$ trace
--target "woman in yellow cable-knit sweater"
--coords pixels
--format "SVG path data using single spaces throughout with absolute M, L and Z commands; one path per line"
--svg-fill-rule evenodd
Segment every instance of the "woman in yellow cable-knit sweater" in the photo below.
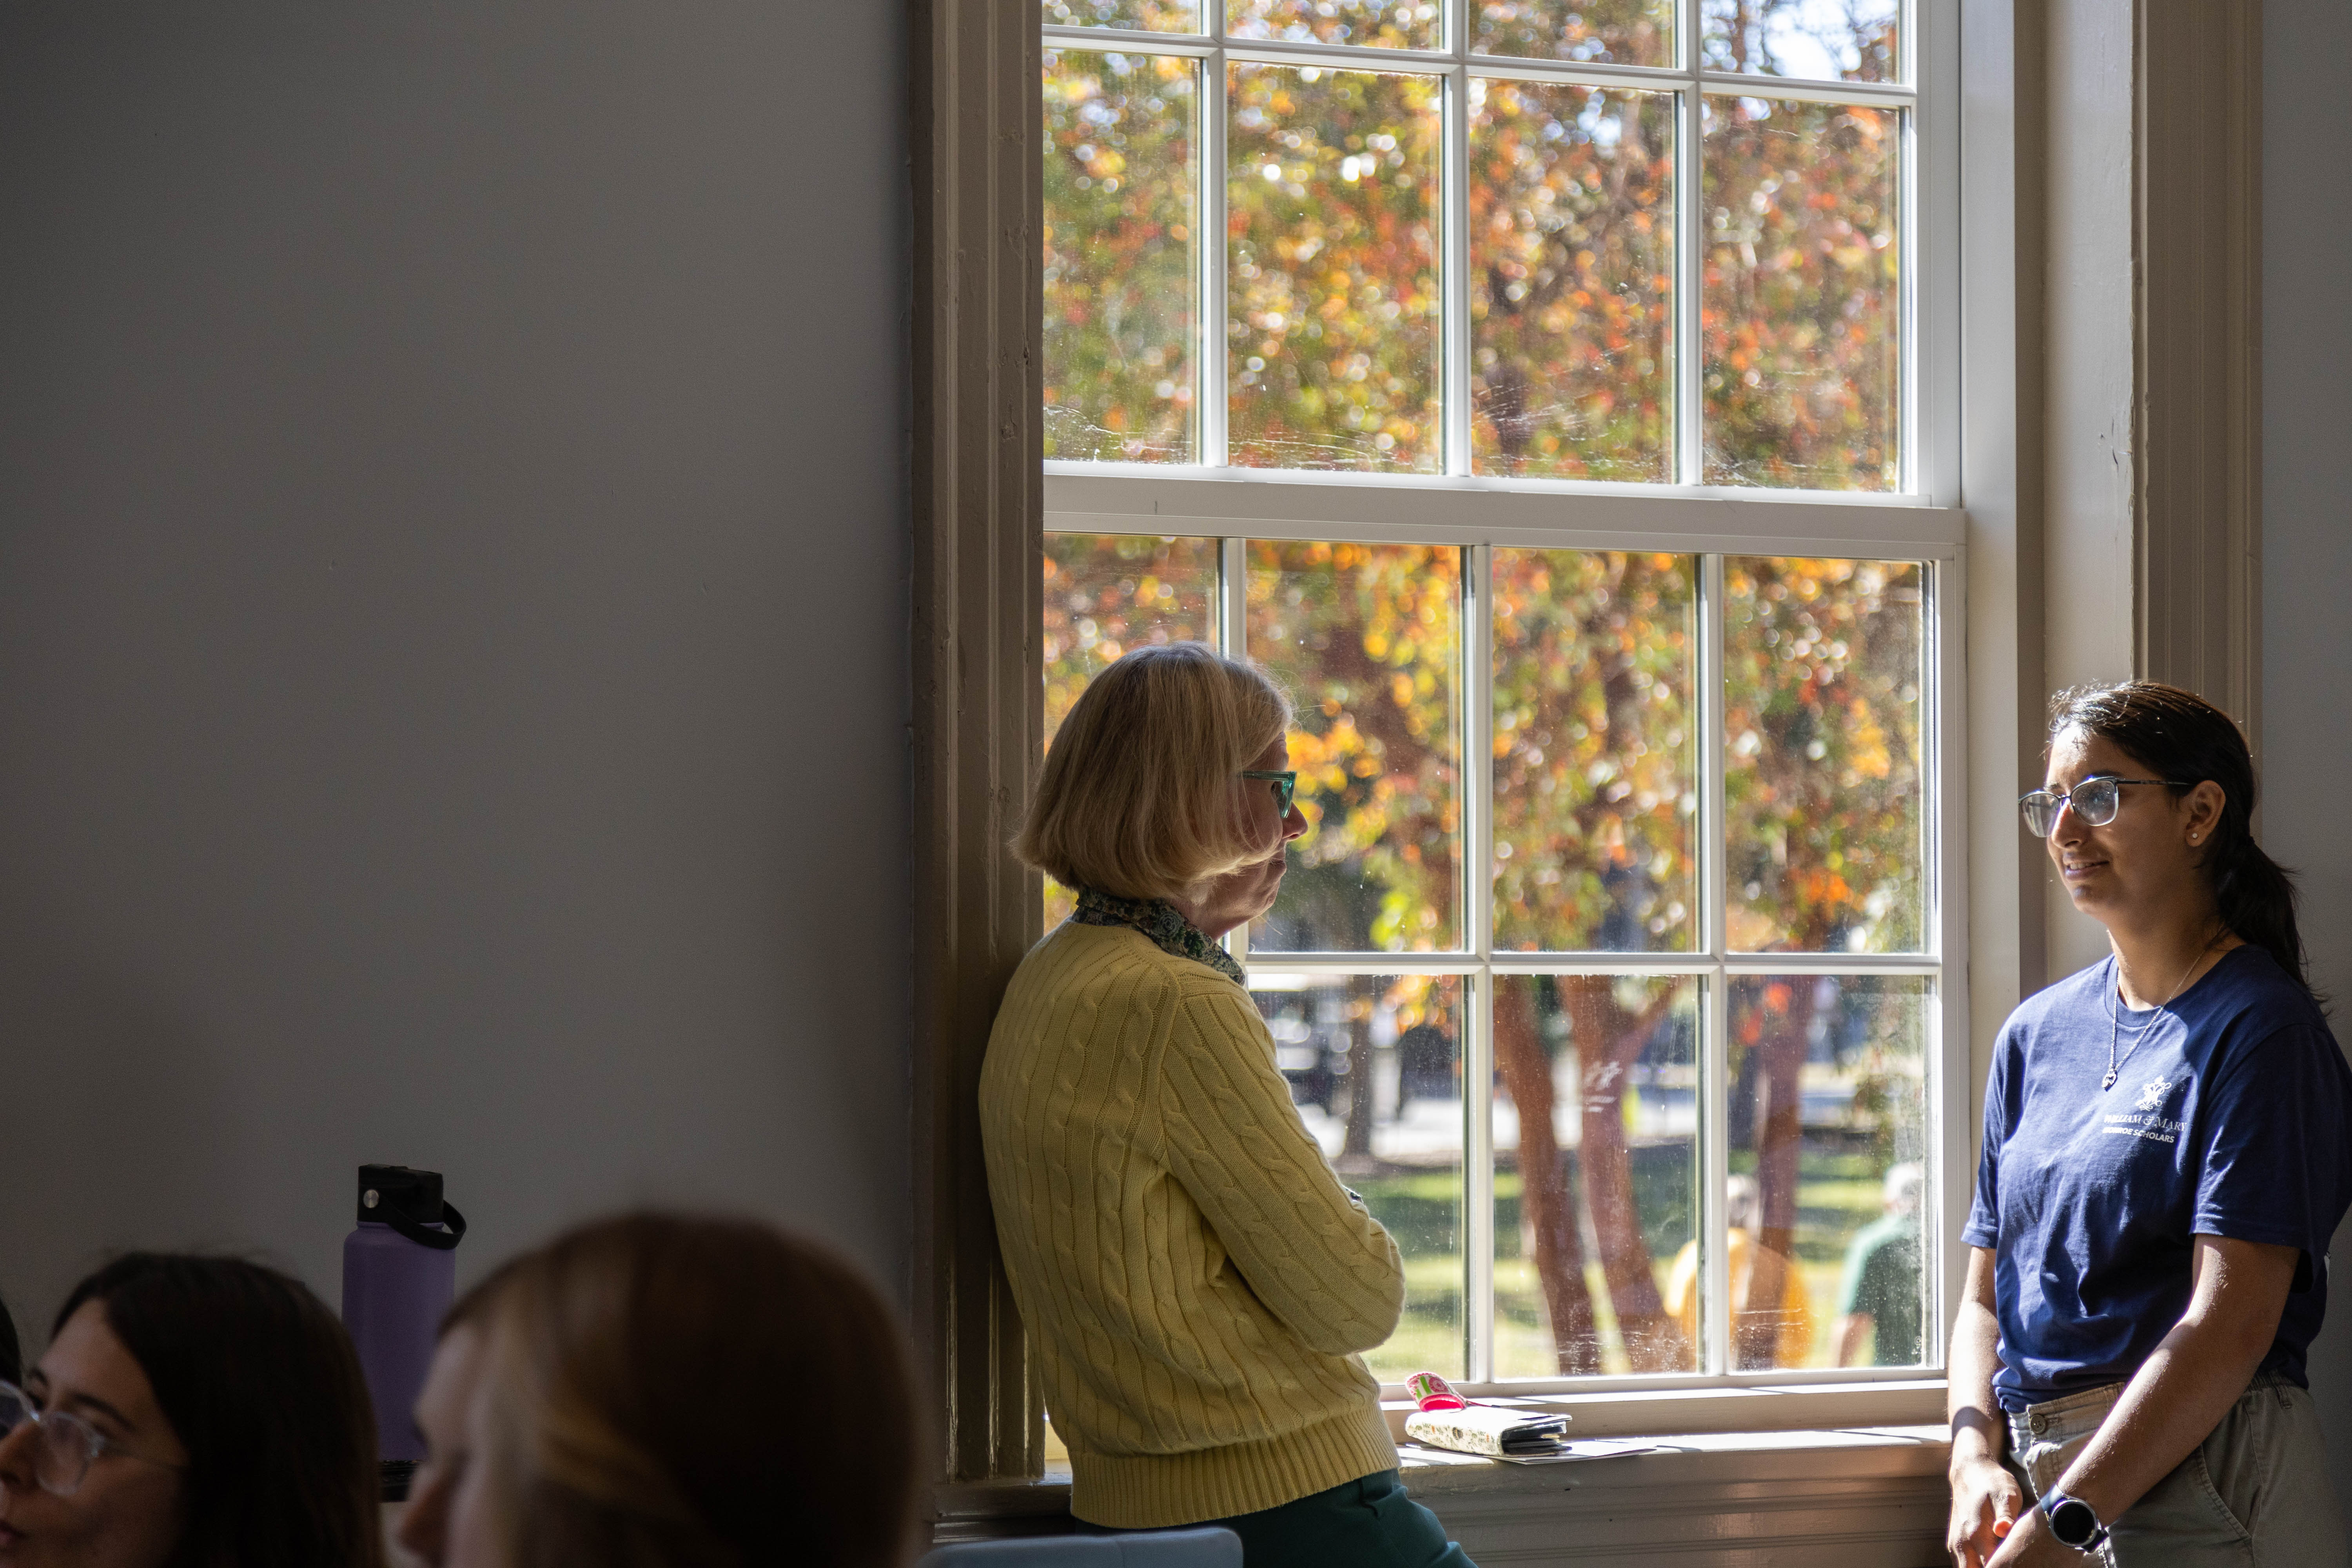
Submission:
M 1129 652 L 1096 679 L 1056 734 L 1015 853 L 1079 891 L 1077 912 L 1030 952 L 1011 983 L 992 1036 L 979 1096 L 990 1187 L 1008 1275 L 1042 1365 L 1047 1410 L 1072 1454 L 1074 1512 L 1084 1521 L 1125 1529 L 1218 1522 L 1242 1534 L 1248 1568 L 1468 1568 L 1435 1518 L 1403 1495 L 1375 1382 L 1360 1358 L 1393 1331 L 1404 1295 L 1396 1246 L 1335 1174 L 1296 1112 L 1265 1026 L 1216 939 L 1272 906 L 1286 866 L 1286 842 L 1304 831 L 1286 764 L 1287 703 L 1259 672 L 1196 644 Z

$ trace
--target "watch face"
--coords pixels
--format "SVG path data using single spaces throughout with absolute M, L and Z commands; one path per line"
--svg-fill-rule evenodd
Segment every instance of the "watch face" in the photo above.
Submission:
M 2053 1534 L 2063 1543 L 2078 1549 L 2087 1546 L 2096 1534 L 2099 1527 L 2095 1512 L 2086 1502 L 2066 1497 L 2047 1510 Z

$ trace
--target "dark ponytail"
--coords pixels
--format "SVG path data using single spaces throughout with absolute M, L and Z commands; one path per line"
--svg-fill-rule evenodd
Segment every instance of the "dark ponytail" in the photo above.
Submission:
M 2111 742 L 2156 777 L 2170 782 L 2175 798 L 2207 779 L 2218 784 L 2226 798 L 2204 860 L 2222 921 L 2242 941 L 2262 948 L 2310 995 L 2307 962 L 2297 923 L 2298 895 L 2290 874 L 2269 857 L 2253 837 L 2250 822 L 2258 799 L 2258 784 L 2249 749 L 2236 723 L 2218 709 L 2187 690 L 2156 681 L 2135 681 L 2062 690 L 2051 701 L 2049 734 L 2052 740 L 2077 729 Z

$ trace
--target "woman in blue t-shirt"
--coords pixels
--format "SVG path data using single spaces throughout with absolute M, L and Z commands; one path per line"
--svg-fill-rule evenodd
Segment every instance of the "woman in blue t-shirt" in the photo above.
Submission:
M 2004 1026 L 1987 1086 L 1983 1152 L 1965 1241 L 1973 1249 L 1950 1352 L 1952 1552 L 1965 1568 L 2074 1563 L 2093 1550 L 2121 1568 L 2181 1564 L 2345 1564 L 2346 1548 L 2303 1365 L 2326 1303 L 2327 1245 L 2352 1199 L 2351 1076 L 2307 983 L 2291 882 L 2251 836 L 2256 784 L 2246 744 L 2231 719 L 2190 693 L 2153 682 L 2064 692 L 2053 703 L 2045 786 L 2022 800 L 2028 829 L 2042 837 L 2076 907 L 2106 927 L 2114 956 L 2027 999 Z

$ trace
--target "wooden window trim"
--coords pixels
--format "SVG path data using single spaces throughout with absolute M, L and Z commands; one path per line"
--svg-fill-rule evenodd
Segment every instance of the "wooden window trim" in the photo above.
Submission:
M 2261 626 L 2260 622 L 2262 6 L 2259 0 L 2139 0 L 2137 9 L 2134 213 L 2135 363 L 2132 440 L 2137 535 L 2136 673 L 2194 689 L 2238 720 L 2259 752 Z
M 1042 492 L 1040 46 L 1035 0 L 919 0 L 910 7 L 912 209 L 912 746 L 915 832 L 913 1097 L 915 1332 L 937 1395 L 938 1480 L 952 1482 L 1042 1474 L 1043 1436 L 1034 1372 L 997 1247 L 979 1134 L 976 1086 L 992 1022 L 1006 981 L 1039 932 L 1043 889 L 1006 847 L 1024 811 L 1043 727 L 1041 664 Z

